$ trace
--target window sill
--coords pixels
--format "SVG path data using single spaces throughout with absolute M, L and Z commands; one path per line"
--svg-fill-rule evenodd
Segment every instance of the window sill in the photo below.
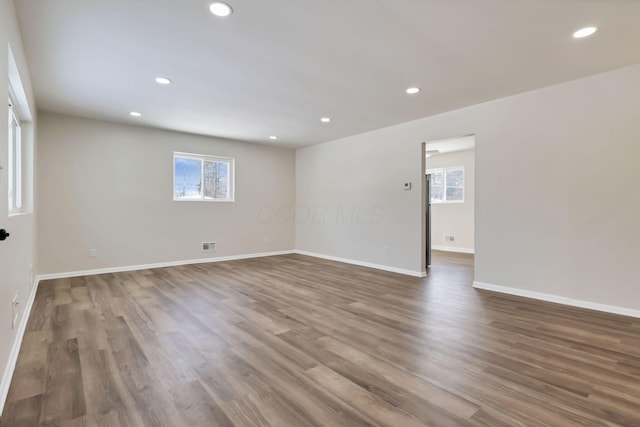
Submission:
M 201 202 L 208 203 L 233 203 L 236 201 L 234 200 L 214 200 L 204 199 L 206 200 L 198 199 L 173 199 L 174 202 L 192 202 L 203 203 Z
M 32 212 L 10 212 L 8 215 L 9 218 L 17 217 L 21 216 L 32 215 Z

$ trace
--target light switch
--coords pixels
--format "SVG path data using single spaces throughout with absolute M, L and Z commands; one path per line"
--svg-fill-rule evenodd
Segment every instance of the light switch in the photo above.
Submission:
M 404 190 L 411 190 L 412 185 L 411 182 L 408 182 L 404 183 Z

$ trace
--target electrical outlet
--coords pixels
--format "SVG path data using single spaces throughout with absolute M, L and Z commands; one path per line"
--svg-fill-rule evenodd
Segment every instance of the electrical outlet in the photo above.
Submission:
M 383 253 L 384 255 L 388 255 L 388 247 L 385 243 L 385 245 L 383 245 Z
M 11 303 L 12 305 L 12 330 L 13 328 L 14 330 L 17 325 L 19 314 L 19 291 L 17 291 L 13 298 Z
M 448 243 L 454 243 L 455 241 L 455 236 L 451 235 L 445 235 L 445 242 Z
M 90 249 L 89 254 L 90 257 L 96 257 L 97 255 L 97 250 L 95 249 Z

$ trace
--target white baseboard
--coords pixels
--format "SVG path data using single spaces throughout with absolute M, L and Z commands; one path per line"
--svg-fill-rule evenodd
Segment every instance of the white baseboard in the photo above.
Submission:
M 28 321 L 39 285 L 39 279 L 35 278 L 32 289 L 21 316 L 17 332 L 14 339 L 9 357 L 0 385 L 0 416 L 2 415 L 8 394 L 21 346 Z
M 589 309 L 609 313 L 627 316 L 631 317 L 640 318 L 640 310 L 636 310 L 623 307 L 601 304 L 588 301 L 580 300 L 549 294 L 502 286 L 486 283 L 474 281 L 473 286 L 474 288 L 528 298 L 570 306 Z
M 463 253 L 470 254 L 474 254 L 475 252 L 473 248 L 462 248 L 458 247 L 446 246 L 432 245 L 431 247 L 433 251 L 434 250 L 450 252 Z
M 426 277 L 426 272 L 422 272 L 404 269 L 383 265 L 367 262 L 333 256 L 298 250 L 296 250 L 295 253 L 308 256 L 329 260 L 376 269 L 417 277 Z
M 88 270 L 43 274 L 38 276 L 38 280 L 46 280 L 94 275 L 112 273 L 132 271 L 168 267 L 195 264 L 209 263 L 227 261 L 255 258 L 281 255 L 292 254 L 296 252 L 292 250 L 281 251 L 258 253 L 218 257 L 166 262 L 147 264 L 105 268 Z

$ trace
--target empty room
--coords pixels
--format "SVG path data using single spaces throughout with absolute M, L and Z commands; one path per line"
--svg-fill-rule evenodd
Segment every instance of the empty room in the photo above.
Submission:
M 148 427 L 241 426 L 486 426 L 640 426 L 640 166 L 640 2 L 625 0 L 437 0 L 404 1 L 112 0 L 0 0 L 0 81 L 8 91 L 0 135 L 0 427 L 73 426 Z

